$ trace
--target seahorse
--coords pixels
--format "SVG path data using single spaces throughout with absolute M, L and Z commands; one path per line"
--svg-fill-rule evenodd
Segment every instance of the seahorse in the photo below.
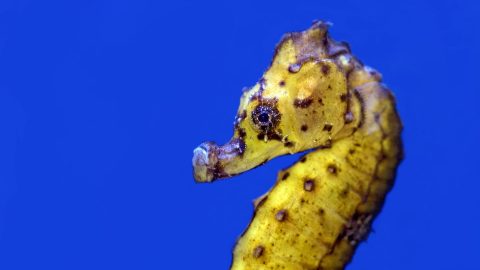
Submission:
M 393 94 L 382 82 L 382 77 L 380 73 L 365 65 L 353 55 L 348 43 L 335 41 L 328 33 L 330 23 L 318 20 L 306 31 L 286 33 L 277 46 L 269 67 L 257 83 L 243 92 L 234 124 L 234 135 L 228 143 L 219 146 L 213 142 L 206 142 L 195 148 L 193 160 L 194 177 L 197 182 L 210 182 L 242 173 L 281 155 L 305 152 L 298 162 L 279 172 L 274 186 L 265 194 L 254 201 L 254 215 L 247 228 L 238 240 L 234 249 L 231 270 L 286 269 L 344 269 L 351 259 L 358 244 L 368 236 L 372 221 L 381 209 L 387 192 L 391 189 L 398 165 L 402 158 L 401 124 Z

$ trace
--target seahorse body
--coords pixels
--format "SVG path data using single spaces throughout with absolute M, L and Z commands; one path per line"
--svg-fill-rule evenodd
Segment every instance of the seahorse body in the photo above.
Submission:
M 356 247 L 368 234 L 372 220 L 381 208 L 386 194 L 392 185 L 396 170 L 402 154 L 400 134 L 402 129 L 392 93 L 381 82 L 381 74 L 365 66 L 352 55 L 347 44 L 336 42 L 328 36 L 328 23 L 316 22 L 306 31 L 286 34 L 277 47 L 271 65 L 257 84 L 243 93 L 235 123 L 235 134 L 228 144 L 218 146 L 211 142 L 204 143 L 195 149 L 193 161 L 195 179 L 199 182 L 209 182 L 244 172 L 280 155 L 295 153 L 314 148 L 291 167 L 281 171 L 274 186 L 270 191 L 256 200 L 254 218 L 235 246 L 231 269 L 239 270 L 256 269 L 343 269 L 350 260 Z

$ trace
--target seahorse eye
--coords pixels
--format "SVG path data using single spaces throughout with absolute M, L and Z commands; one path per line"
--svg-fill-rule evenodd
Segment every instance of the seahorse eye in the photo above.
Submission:
M 252 118 L 253 122 L 257 128 L 264 130 L 268 129 L 273 128 L 278 124 L 279 118 L 279 113 L 277 109 L 268 105 L 259 105 L 253 110 L 252 114 Z
M 268 113 L 267 112 L 263 112 L 258 116 L 258 120 L 260 124 L 268 124 L 270 120 L 270 117 Z

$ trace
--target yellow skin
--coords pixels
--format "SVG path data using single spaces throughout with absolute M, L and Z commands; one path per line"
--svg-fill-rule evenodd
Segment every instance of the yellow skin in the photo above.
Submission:
M 286 34 L 277 47 L 275 55 L 269 68 L 257 84 L 243 93 L 235 123 L 235 134 L 228 144 L 218 146 L 211 142 L 204 143 L 195 149 L 193 161 L 195 179 L 199 182 L 209 182 L 244 172 L 280 155 L 296 153 L 310 149 L 316 149 L 307 154 L 291 167 L 280 172 L 275 185 L 270 191 L 255 201 L 255 214 L 249 226 L 238 241 L 234 251 L 231 269 L 238 270 L 283 269 L 343 269 L 350 260 L 358 243 L 367 237 L 371 222 L 382 206 L 386 194 L 392 185 L 396 169 L 401 157 L 401 123 L 395 108 L 394 96 L 381 82 L 381 74 L 362 64 L 351 54 L 347 44 L 334 41 L 328 35 L 328 23 L 316 22 L 306 31 Z

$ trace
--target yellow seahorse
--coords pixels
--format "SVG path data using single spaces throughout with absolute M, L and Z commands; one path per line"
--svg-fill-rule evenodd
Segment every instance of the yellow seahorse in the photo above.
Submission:
M 352 55 L 348 44 L 334 41 L 328 34 L 328 23 L 318 21 L 305 31 L 286 34 L 277 46 L 270 66 L 256 85 L 243 92 L 235 122 L 234 136 L 226 145 L 218 146 L 212 142 L 203 143 L 195 149 L 193 158 L 194 176 L 197 182 L 209 182 L 241 173 L 260 165 L 278 156 L 314 149 L 289 168 L 281 171 L 273 188 L 255 201 L 254 217 L 234 248 L 231 270 L 284 269 L 343 269 L 350 260 L 358 243 L 367 236 L 372 220 L 382 206 L 386 194 L 391 187 L 402 153 L 400 133 L 402 128 L 392 93 L 381 82 L 381 75 L 376 71 L 364 65 Z

